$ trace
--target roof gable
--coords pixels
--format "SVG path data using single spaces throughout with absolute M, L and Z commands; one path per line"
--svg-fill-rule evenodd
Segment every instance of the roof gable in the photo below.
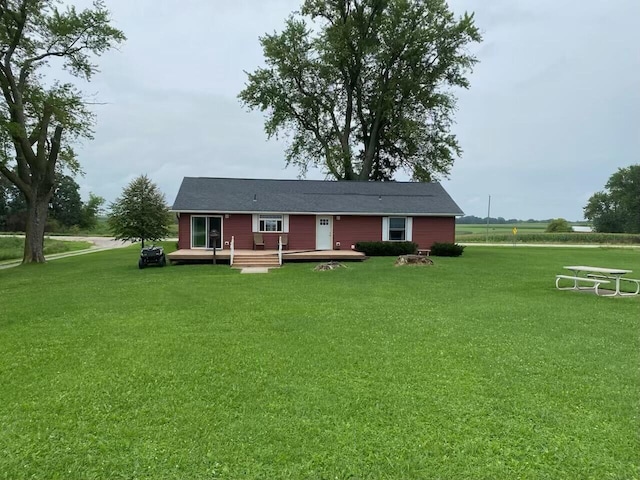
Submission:
M 182 183 L 172 209 L 176 211 L 199 212 L 257 213 L 262 212 L 328 214 L 398 214 L 454 216 L 464 214 L 439 183 L 342 181 L 294 180 L 277 180 L 189 177 L 185 177 Z

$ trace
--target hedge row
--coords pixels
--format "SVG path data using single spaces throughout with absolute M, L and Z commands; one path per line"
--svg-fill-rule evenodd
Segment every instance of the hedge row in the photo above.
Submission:
M 445 243 L 434 243 L 431 248 L 430 254 L 433 256 L 450 257 L 456 257 L 461 256 L 463 252 L 465 247 L 457 244 Z
M 368 256 L 396 256 L 416 253 L 418 249 L 418 245 L 413 242 L 390 242 L 383 241 L 379 242 L 357 242 L 355 245 L 355 250 L 363 253 Z
M 397 256 L 417 253 L 418 249 L 418 245 L 413 242 L 393 242 L 384 241 L 380 242 L 359 242 L 355 244 L 355 249 L 366 254 L 368 256 Z M 446 243 L 434 243 L 431 247 L 431 255 L 436 256 L 445 256 L 456 257 L 462 255 L 463 251 L 465 247 L 456 244 Z

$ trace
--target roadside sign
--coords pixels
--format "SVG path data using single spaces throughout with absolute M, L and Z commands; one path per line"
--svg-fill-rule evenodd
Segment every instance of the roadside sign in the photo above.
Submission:
M 513 235 L 516 235 L 517 233 L 517 228 L 515 227 L 512 229 Z

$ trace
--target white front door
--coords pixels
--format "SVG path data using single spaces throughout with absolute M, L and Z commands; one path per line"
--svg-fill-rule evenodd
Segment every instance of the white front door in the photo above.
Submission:
M 316 216 L 316 250 L 332 250 L 332 216 Z

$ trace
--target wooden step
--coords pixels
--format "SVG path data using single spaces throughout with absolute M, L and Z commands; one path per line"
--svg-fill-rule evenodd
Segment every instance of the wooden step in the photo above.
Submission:
M 255 267 L 261 266 L 278 267 L 280 266 L 278 262 L 266 261 L 246 261 L 238 262 L 234 261 L 233 265 L 234 267 L 238 266 L 257 266 Z
M 233 267 L 241 268 L 244 267 L 266 267 L 275 268 L 280 266 L 278 258 L 276 255 L 234 255 Z

